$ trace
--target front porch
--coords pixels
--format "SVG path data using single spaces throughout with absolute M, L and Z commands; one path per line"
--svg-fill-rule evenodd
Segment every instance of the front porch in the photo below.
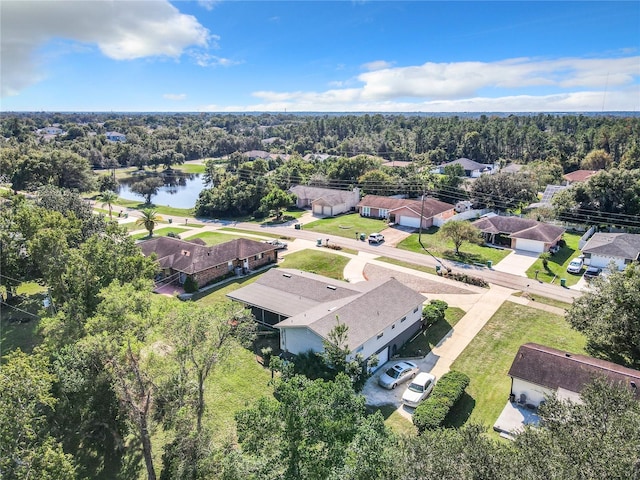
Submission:
M 524 403 L 519 403 L 509 400 L 492 428 L 499 433 L 503 438 L 513 439 L 514 435 L 518 433 L 527 425 L 537 426 L 540 420 L 536 408 Z

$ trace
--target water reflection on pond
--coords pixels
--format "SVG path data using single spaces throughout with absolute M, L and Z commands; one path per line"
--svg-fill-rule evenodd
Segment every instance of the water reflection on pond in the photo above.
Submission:
M 207 187 L 201 174 L 193 174 L 180 172 L 175 170 L 171 172 L 163 172 L 156 174 L 139 174 L 120 180 L 118 194 L 121 198 L 129 200 L 137 200 L 142 203 L 144 200 L 141 196 L 131 192 L 130 187 L 133 183 L 143 179 L 156 176 L 162 178 L 164 182 L 157 195 L 152 196 L 151 200 L 153 204 L 181 208 L 193 208 L 198 198 L 201 191 Z

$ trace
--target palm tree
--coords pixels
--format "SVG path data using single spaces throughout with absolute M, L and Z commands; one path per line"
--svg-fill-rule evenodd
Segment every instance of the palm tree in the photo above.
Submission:
M 136 222 L 137 225 L 144 225 L 145 229 L 149 232 L 149 237 L 151 237 L 157 222 L 164 220 L 157 212 L 155 209 L 147 208 L 141 210 L 142 215 Z
M 110 220 L 112 220 L 112 211 L 113 205 L 119 196 L 113 191 L 107 190 L 98 195 L 98 200 L 103 202 L 101 206 L 104 207 L 105 205 L 108 206 Z

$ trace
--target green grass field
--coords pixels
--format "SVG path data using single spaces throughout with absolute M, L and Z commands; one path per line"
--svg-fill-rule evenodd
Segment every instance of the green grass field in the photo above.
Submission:
M 35 317 L 43 307 L 42 302 L 46 294 L 46 288 L 34 282 L 26 282 L 17 287 L 17 294 L 21 297 L 9 305 L 3 305 L 0 309 L 0 358 L 18 347 L 25 352 L 31 352 L 34 347 L 40 343 L 42 339 L 38 332 L 39 318 Z
M 440 342 L 465 314 L 462 309 L 455 307 L 449 307 L 445 312 L 445 319 L 437 322 L 422 332 L 411 341 L 404 345 L 398 352 L 400 357 L 424 357 Z
M 259 238 L 252 237 L 235 232 L 221 233 L 217 231 L 207 231 L 188 236 L 189 241 L 196 238 L 202 239 L 206 244 L 210 246 L 219 244 L 224 243 L 237 238 L 248 238 L 259 241 Z
M 570 308 L 572 304 L 550 298 L 537 295 L 534 296 L 530 295 L 526 295 L 530 298 L 539 303 L 560 308 L 564 309 L 566 310 Z M 517 292 L 512 295 L 520 298 L 524 296 L 524 292 Z
M 451 412 L 447 419 L 448 426 L 459 426 L 467 422 L 479 423 L 491 428 L 508 400 L 511 381 L 507 373 L 519 347 L 529 341 L 575 353 L 584 353 L 585 339 L 583 335 L 571 329 L 564 317 L 509 302 L 505 302 L 452 365 L 451 369 L 460 371 L 470 376 L 471 382 L 464 396 Z
M 387 257 L 378 257 L 377 260 L 407 268 L 417 270 L 426 273 L 437 275 L 436 269 L 434 267 L 418 265 L 413 263 L 398 260 Z
M 538 271 L 537 279 L 546 283 L 553 283 L 559 286 L 561 278 L 565 278 L 567 286 L 575 285 L 581 278 L 581 274 L 571 274 L 566 271 L 568 264 L 576 257 L 580 254 L 578 244 L 582 234 L 578 233 L 570 233 L 566 232 L 562 237 L 566 242 L 566 246 L 562 248 L 555 254 L 550 257 L 548 264 L 548 271 L 544 268 L 542 260 L 538 259 L 526 272 L 528 278 L 535 278 L 535 272 Z M 582 273 L 585 273 L 583 267 Z
M 165 227 L 155 230 L 154 229 L 153 237 L 165 236 L 170 233 L 180 234 L 189 230 L 187 229 L 176 227 Z M 135 240 L 148 238 L 148 233 L 139 233 L 131 236 Z
M 437 229 L 431 228 L 427 232 L 423 232 L 421 236 L 422 243 L 427 250 L 437 257 L 469 264 L 486 264 L 490 260 L 495 265 L 509 254 L 511 250 L 498 249 L 470 243 L 465 241 L 460 248 L 460 253 L 456 255 L 453 242 L 444 239 L 437 233 Z M 427 254 L 419 243 L 419 234 L 412 234 L 397 245 L 397 248 L 408 250 L 413 252 Z
M 349 258 L 341 255 L 330 253 L 326 249 L 318 250 L 305 249 L 294 253 L 288 254 L 279 265 L 281 268 L 297 269 L 321 275 L 338 280 L 344 280 L 344 268 L 349 261 Z
M 387 222 L 384 220 L 362 217 L 356 213 L 321 219 L 317 220 L 304 225 L 303 229 L 320 233 L 334 235 L 349 238 L 355 238 L 356 232 L 360 233 L 363 232 L 367 234 L 384 230 L 387 226 Z

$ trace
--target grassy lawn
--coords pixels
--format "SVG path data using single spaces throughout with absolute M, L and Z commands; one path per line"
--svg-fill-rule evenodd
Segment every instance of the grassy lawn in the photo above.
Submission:
M 378 257 L 377 260 L 407 268 L 412 269 L 431 274 L 438 275 L 434 267 L 424 266 L 398 260 L 387 257 Z
M 252 283 L 259 278 L 260 273 L 250 276 L 239 278 L 229 282 L 216 289 L 211 289 L 204 292 L 199 292 L 193 295 L 192 300 L 197 301 L 205 305 L 211 305 L 226 301 L 230 301 L 226 296 L 226 294 Z
M 224 233 L 220 233 L 216 231 L 209 231 L 205 232 L 199 233 L 189 236 L 188 239 L 191 240 L 195 238 L 199 238 L 203 240 L 206 244 L 210 246 L 219 244 L 224 243 L 237 238 L 250 238 L 255 240 L 255 238 L 250 237 L 234 232 Z
M 296 269 L 306 271 L 338 280 L 344 280 L 344 268 L 349 261 L 348 257 L 343 256 L 331 253 L 325 250 L 316 250 L 306 249 L 294 253 L 288 254 L 280 265 L 284 268 Z
M 243 348 L 235 347 L 225 362 L 217 367 L 207 380 L 205 397 L 207 408 L 205 414 L 205 420 L 215 434 L 215 438 L 219 443 L 218 447 L 228 440 L 235 440 L 236 430 L 234 417 L 235 413 L 255 403 L 260 397 L 273 394 L 273 389 L 269 383 L 271 379 L 270 370 L 262 367 L 256 360 L 255 353 Z
M 304 229 L 320 233 L 334 235 L 349 238 L 355 238 L 357 232 L 364 232 L 368 234 L 381 231 L 387 228 L 387 222 L 384 220 L 361 217 L 359 214 L 356 213 L 321 219 L 304 225 Z
M 15 307 L 35 315 L 42 309 L 42 301 L 45 296 L 46 289 L 42 286 L 34 282 L 29 282 L 21 284 L 17 289 L 17 294 L 22 297 L 19 301 L 11 303 L 11 306 L 7 305 L 2 305 L 0 309 L 0 320 L 1 324 L 0 333 L 0 357 L 5 355 L 14 349 L 19 348 L 25 352 L 31 352 L 34 347 L 40 343 L 42 339 L 38 333 L 39 319 L 28 314 L 15 309 Z
M 572 304 L 565 302 L 546 297 L 536 295 L 533 297 L 536 302 L 564 309 L 566 310 L 570 308 Z M 512 295 L 515 296 L 520 297 L 524 296 L 523 292 L 517 292 Z
M 230 227 L 223 227 L 217 230 L 232 233 L 236 233 L 240 235 L 253 236 L 258 235 L 262 237 L 268 238 L 272 238 L 284 240 L 295 240 L 295 238 L 281 235 L 259 232 L 254 231 L 250 230 L 239 229 Z
M 422 357 L 428 354 L 447 334 L 466 313 L 461 309 L 456 307 L 449 307 L 445 312 L 445 319 L 437 322 L 423 331 L 411 341 L 404 345 L 398 352 L 400 357 Z
M 490 260 L 495 265 L 509 254 L 511 250 L 504 250 L 473 244 L 466 242 L 462 244 L 459 255 L 456 255 L 454 244 L 449 240 L 444 240 L 437 233 L 437 228 L 430 228 L 426 233 L 422 232 L 422 243 L 431 253 L 437 257 L 469 264 L 485 264 Z M 423 249 L 418 240 L 418 234 L 412 234 L 397 245 L 398 248 L 415 252 L 426 254 Z
M 526 272 L 528 278 L 535 278 L 535 272 L 539 271 L 537 279 L 544 282 L 549 283 L 560 284 L 560 278 L 565 278 L 568 286 L 576 284 L 581 279 L 581 274 L 569 274 L 566 269 L 571 260 L 579 255 L 578 242 L 583 234 L 565 232 L 563 238 L 566 242 L 566 246 L 562 248 L 555 254 L 550 257 L 548 264 L 548 270 L 545 270 L 541 259 L 538 259 Z
M 185 164 L 174 166 L 173 169 L 184 173 L 195 174 L 204 174 L 206 169 L 204 164 L 185 163 Z
M 188 231 L 188 229 L 186 229 L 175 227 L 166 227 L 154 231 L 154 237 L 162 236 L 166 236 L 167 234 L 172 233 L 179 234 Z M 135 240 L 146 238 L 148 237 L 148 233 L 140 233 L 131 236 Z
M 114 206 L 118 206 L 140 210 L 147 208 L 153 208 L 161 215 L 192 217 L 194 213 L 194 208 L 188 208 L 190 209 L 164 206 L 148 205 L 136 200 L 129 200 L 118 198 L 114 204 Z
M 453 364 L 451 368 L 469 375 L 471 382 L 466 390 L 466 394 L 454 408 L 447 419 L 449 426 L 459 426 L 468 421 L 486 425 L 490 430 L 508 400 L 511 380 L 507 373 L 519 347 L 524 343 L 533 342 L 575 353 L 584 353 L 585 339 L 581 334 L 571 329 L 564 317 L 509 302 L 505 302 Z
M 397 410 L 397 406 L 392 404 L 385 404 L 387 405 L 375 406 L 367 406 L 367 412 L 372 413 L 379 410 L 384 417 L 386 426 L 392 429 L 394 433 L 398 434 L 415 435 L 417 432 L 411 420 L 408 419 L 399 414 Z

